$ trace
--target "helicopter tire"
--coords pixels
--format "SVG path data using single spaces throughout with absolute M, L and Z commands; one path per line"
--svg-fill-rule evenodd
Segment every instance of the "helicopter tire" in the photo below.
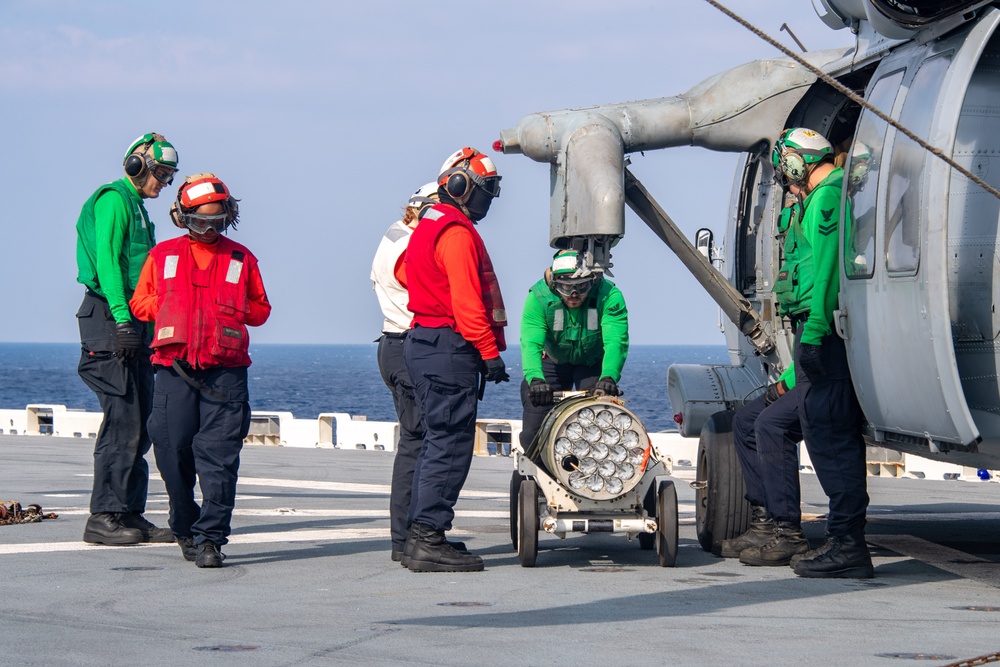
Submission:
M 696 526 L 699 542 L 704 550 L 719 553 L 721 541 L 738 536 L 748 529 L 751 515 L 750 505 L 745 498 L 745 482 L 734 444 L 732 426 L 733 412 L 723 411 L 712 415 L 706 422 L 701 432 L 699 441 L 696 480 Z

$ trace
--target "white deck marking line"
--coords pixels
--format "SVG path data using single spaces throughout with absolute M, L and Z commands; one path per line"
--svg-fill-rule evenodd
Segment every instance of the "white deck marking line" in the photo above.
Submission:
M 960 577 L 1000 588 L 1000 566 L 990 561 L 985 560 L 964 552 L 908 535 L 866 535 L 867 542 L 932 566 Z
M 386 484 L 371 484 L 315 481 L 311 480 L 295 480 L 268 478 L 241 477 L 238 481 L 238 485 L 259 486 L 275 486 L 279 487 L 350 492 L 366 494 L 375 494 L 388 495 L 390 491 L 390 486 Z M 473 498 L 507 498 L 509 494 L 505 493 L 464 490 L 460 493 L 460 497 Z
M 390 533 L 388 528 L 381 529 L 336 529 L 255 533 L 230 536 L 230 544 L 258 544 L 284 542 L 334 541 L 358 539 L 389 539 Z M 0 555 L 35 553 L 66 552 L 114 549 L 143 549 L 168 547 L 174 549 L 178 548 L 176 544 L 170 543 L 132 545 L 128 547 L 95 545 L 87 544 L 81 541 L 67 542 L 13 544 L 0 545 Z M 455 529 L 451 534 L 469 534 Z

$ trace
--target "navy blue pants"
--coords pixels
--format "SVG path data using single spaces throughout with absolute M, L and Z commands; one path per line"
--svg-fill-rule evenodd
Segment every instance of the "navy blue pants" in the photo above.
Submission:
M 797 387 L 781 397 L 765 408 L 763 395 L 757 397 L 737 412 L 733 419 L 734 442 L 744 475 L 746 490 L 745 498 L 752 504 L 766 507 L 770 518 L 799 525 L 801 518 L 801 498 L 799 482 L 798 443 L 803 439 L 799 421 Z
M 402 550 L 408 535 L 409 527 L 409 517 L 414 473 L 418 456 L 423 445 L 424 431 L 416 401 L 414 386 L 404 363 L 404 334 L 385 333 L 379 340 L 377 356 L 379 369 L 383 380 L 391 392 L 400 429 L 393 465 L 390 496 L 390 527 L 393 550 Z
M 827 535 L 839 537 L 864 530 L 869 499 L 866 484 L 865 445 L 861 434 L 862 414 L 851 382 L 844 341 L 834 332 L 821 340 L 821 357 L 826 373 L 812 377 L 802 384 L 804 374 L 798 359 L 801 344 L 796 349 L 796 390 L 792 393 L 799 395 L 799 410 L 806 446 L 819 481 L 829 500 Z
M 410 512 L 412 521 L 439 531 L 451 530 L 454 515 L 454 507 L 471 465 L 475 440 L 475 429 L 478 405 L 477 394 L 481 357 L 475 347 L 450 327 L 434 328 L 416 327 L 407 334 L 404 345 L 405 366 L 414 383 L 415 393 L 425 430 L 424 438 L 414 474 Z
M 584 390 L 592 388 L 600 376 L 602 365 L 602 358 L 590 365 L 556 364 L 547 356 L 542 359 L 542 369 L 547 383 L 552 387 L 553 391 Z M 529 396 L 530 392 L 526 379 L 521 382 L 520 395 L 523 408 L 522 421 L 522 430 L 519 437 L 522 449 L 527 450 L 536 435 L 553 404 L 542 406 L 535 406 L 531 404 Z
M 151 409 L 153 390 L 153 370 L 149 360 L 149 349 L 141 350 L 137 358 L 129 362 L 113 355 L 116 348 L 116 324 L 107 301 L 88 290 L 77 313 L 81 342 L 81 357 L 77 371 L 87 386 L 95 392 L 103 413 L 103 420 L 96 438 L 94 454 L 94 478 L 90 506 L 90 513 L 144 512 L 148 491 L 149 467 L 144 457 L 151 445 L 146 425 Z M 148 346 L 148 327 L 136 320 L 136 325 L 143 334 L 144 341 Z
M 156 463 L 169 495 L 170 511 L 169 526 L 177 537 L 192 537 L 196 545 L 209 541 L 221 546 L 227 543 L 235 501 L 240 452 L 249 429 L 251 413 L 248 401 L 247 368 L 219 368 L 190 371 L 191 377 L 226 398 L 214 397 L 192 386 L 171 368 L 157 366 L 152 414 L 149 420 L 149 432 L 152 437 Z M 196 478 L 200 483 L 202 502 L 200 508 L 194 497 Z

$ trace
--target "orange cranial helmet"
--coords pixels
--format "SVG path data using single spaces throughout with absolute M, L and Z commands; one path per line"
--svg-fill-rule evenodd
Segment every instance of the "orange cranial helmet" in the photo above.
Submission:
M 226 185 L 212 173 L 202 173 L 187 177 L 184 183 L 179 187 L 176 200 L 169 211 L 171 217 L 177 227 L 185 227 L 202 235 L 211 228 L 220 234 L 231 226 L 235 228 L 238 222 L 239 209 L 237 200 L 232 197 Z M 224 209 L 222 213 L 212 215 L 196 213 L 199 207 L 211 203 L 221 203 Z
M 438 185 L 445 190 L 445 193 L 461 205 L 467 202 L 476 188 L 480 189 L 491 198 L 499 197 L 500 193 L 500 177 L 492 160 L 474 148 L 464 147 L 448 157 L 442 165 L 438 178 Z

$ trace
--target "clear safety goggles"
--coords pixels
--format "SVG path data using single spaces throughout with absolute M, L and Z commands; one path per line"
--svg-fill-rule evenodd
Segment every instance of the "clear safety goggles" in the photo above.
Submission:
M 156 164 L 154 161 L 150 167 L 150 172 L 157 181 L 164 185 L 168 185 L 172 184 L 175 174 L 177 170 L 169 167 Z
M 552 282 L 552 288 L 558 294 L 565 297 L 580 296 L 586 295 L 593 287 L 596 278 L 592 276 L 586 278 L 570 279 L 554 279 Z

